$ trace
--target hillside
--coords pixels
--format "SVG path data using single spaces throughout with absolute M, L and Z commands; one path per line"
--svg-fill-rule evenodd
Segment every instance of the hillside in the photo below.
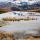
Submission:
M 40 12 L 40 1 L 38 2 L 33 3 L 25 2 L 16 3 L 14 2 L 15 3 L 9 2 L 0 2 L 0 13 L 11 11 L 21 11 L 32 12 Z M 30 6 L 30 4 L 31 4 L 31 5 Z

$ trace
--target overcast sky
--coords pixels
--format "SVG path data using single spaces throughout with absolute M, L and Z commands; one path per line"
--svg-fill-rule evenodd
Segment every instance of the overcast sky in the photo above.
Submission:
M 9 1 L 13 1 L 11 0 L 0 0 L 0 2 Z
M 4 1 L 12 1 L 13 2 L 13 0 L 0 0 L 0 2 L 4 2 Z M 27 0 L 24 0 L 24 1 L 27 1 Z M 36 1 L 39 1 L 39 0 L 36 0 Z M 22 0 L 23 1 L 23 0 Z

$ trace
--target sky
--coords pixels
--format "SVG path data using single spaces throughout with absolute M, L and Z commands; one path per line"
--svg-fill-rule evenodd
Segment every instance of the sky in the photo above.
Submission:
M 0 0 L 0 2 L 8 1 L 12 1 L 13 3 L 13 0 Z M 28 1 L 26 0 L 21 0 L 24 1 Z M 35 0 L 38 1 L 40 0 Z
M 9 1 L 14 1 L 12 0 L 0 0 L 0 2 Z

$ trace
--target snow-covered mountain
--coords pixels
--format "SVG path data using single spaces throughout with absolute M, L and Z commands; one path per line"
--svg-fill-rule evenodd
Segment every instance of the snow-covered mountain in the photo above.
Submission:
M 0 2 L 0 7 L 6 7 L 7 5 L 7 3 L 5 2 Z
M 13 11 L 14 10 L 24 10 L 31 9 L 36 6 L 36 7 L 40 7 L 40 1 L 36 2 L 37 1 L 31 1 L 33 2 L 29 1 L 24 2 L 20 1 L 15 1 L 13 2 L 0 2 L 0 7 L 11 7 Z
M 33 6 L 40 7 L 40 1 L 33 3 Z

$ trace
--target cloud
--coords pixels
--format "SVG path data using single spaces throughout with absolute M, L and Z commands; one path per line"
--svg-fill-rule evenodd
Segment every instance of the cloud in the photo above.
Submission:
M 0 2 L 10 1 L 14 1 L 12 0 L 0 0 Z
M 13 0 L 0 0 L 0 2 L 10 1 L 13 2 Z M 22 1 L 29 1 L 27 0 L 19 0 Z M 32 0 L 35 1 L 40 1 L 40 0 Z

